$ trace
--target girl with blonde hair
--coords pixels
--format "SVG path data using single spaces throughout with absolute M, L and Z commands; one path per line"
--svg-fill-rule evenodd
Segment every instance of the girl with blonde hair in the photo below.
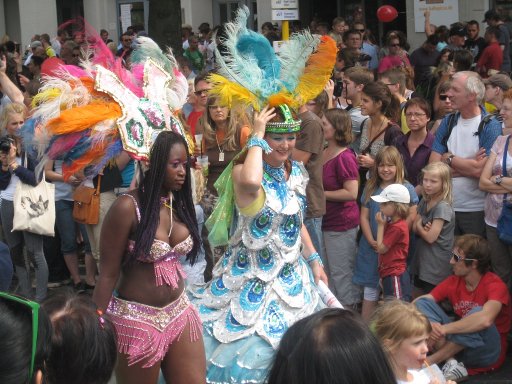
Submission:
M 423 199 L 418 206 L 418 215 L 414 224 L 413 229 L 417 236 L 414 259 L 415 263 L 414 273 L 415 277 L 415 297 L 429 292 L 439 283 L 451 274 L 450 262 L 454 239 L 455 215 L 452 205 L 452 179 L 450 169 L 447 165 L 441 162 L 433 162 L 424 167 L 420 175 L 420 184 L 422 188 Z
M 406 221 L 410 231 L 416 215 L 416 206 L 418 202 L 418 197 L 413 186 L 406 180 L 402 157 L 396 148 L 392 146 L 385 146 L 376 155 L 370 178 L 367 182 L 361 198 L 361 206 L 360 223 L 362 234 L 359 245 L 353 279 L 354 283 L 364 287 L 362 310 L 362 315 L 365 320 L 369 320 L 378 302 L 380 293 L 379 282 L 377 244 L 377 226 L 376 215 L 380 210 L 379 203 L 371 199 L 372 196 L 379 195 L 384 188 L 392 184 L 402 184 L 409 190 L 410 202 L 409 212 Z
M 380 341 L 387 353 L 389 361 L 395 374 L 398 384 L 412 383 L 415 384 L 432 384 L 439 383 L 438 378 L 431 378 L 425 372 L 420 370 L 425 362 L 428 350 L 427 341 L 432 329 L 430 322 L 414 305 L 398 300 L 392 300 L 386 302 L 378 308 L 372 318 L 371 329 Z M 447 384 L 454 384 L 454 381 L 448 381 Z M 427 369 L 428 371 L 433 372 L 433 369 Z

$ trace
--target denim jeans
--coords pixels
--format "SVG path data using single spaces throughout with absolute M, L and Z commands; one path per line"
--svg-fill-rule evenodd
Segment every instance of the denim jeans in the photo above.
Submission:
M 36 292 L 35 299 L 40 302 L 46 297 L 49 271 L 43 250 L 43 236 L 25 231 L 15 231 L 11 232 L 13 224 L 14 210 L 14 206 L 12 201 L 2 200 L 0 212 L 7 242 L 15 268 L 16 275 L 18 279 L 20 288 L 20 293 L 28 298 L 32 298 L 32 289 L 30 281 L 29 263 L 25 258 L 23 252 L 23 246 L 25 246 L 29 259 L 33 264 L 35 269 L 36 283 Z
M 324 257 L 323 252 L 322 229 L 321 231 L 322 223 L 322 216 L 317 218 L 305 218 L 304 222 L 316 251 L 318 252 L 325 265 L 326 260 Z
M 447 340 L 465 347 L 458 357 L 466 366 L 474 368 L 481 367 L 485 367 L 493 364 L 498 360 L 501 350 L 501 343 L 500 334 L 494 324 L 489 327 L 477 332 L 445 335 Z M 433 300 L 426 298 L 420 298 L 415 303 L 417 307 L 430 321 L 442 324 L 446 324 L 452 321 L 438 304 Z M 468 315 L 482 310 L 482 307 L 478 306 L 471 309 L 468 313 Z

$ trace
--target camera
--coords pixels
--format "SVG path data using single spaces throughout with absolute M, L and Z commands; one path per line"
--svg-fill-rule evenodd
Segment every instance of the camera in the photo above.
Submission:
M 5 154 L 9 154 L 11 148 L 11 144 L 14 144 L 14 140 L 11 138 L 7 136 L 3 136 L 5 137 L 0 138 L 0 152 Z
M 357 62 L 362 63 L 371 61 L 371 59 L 372 59 L 370 55 L 363 53 L 362 52 L 356 60 Z
M 343 81 L 341 80 L 336 80 L 333 92 L 333 96 L 338 97 L 339 97 L 342 95 L 343 87 Z

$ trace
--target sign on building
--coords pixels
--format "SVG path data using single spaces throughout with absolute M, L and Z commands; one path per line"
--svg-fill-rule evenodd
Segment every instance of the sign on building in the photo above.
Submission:
M 453 23 L 459 21 L 459 17 L 458 0 L 414 0 L 414 8 L 415 32 L 425 32 L 425 18 L 424 14 L 426 10 L 430 10 L 430 23 L 437 26 L 444 25 L 448 26 Z

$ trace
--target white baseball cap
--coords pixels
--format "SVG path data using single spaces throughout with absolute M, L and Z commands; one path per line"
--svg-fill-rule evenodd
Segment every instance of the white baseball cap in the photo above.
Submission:
M 384 189 L 380 194 L 375 196 L 370 197 L 375 201 L 381 203 L 389 202 L 406 203 L 410 203 L 410 194 L 407 188 L 400 184 L 391 184 Z

